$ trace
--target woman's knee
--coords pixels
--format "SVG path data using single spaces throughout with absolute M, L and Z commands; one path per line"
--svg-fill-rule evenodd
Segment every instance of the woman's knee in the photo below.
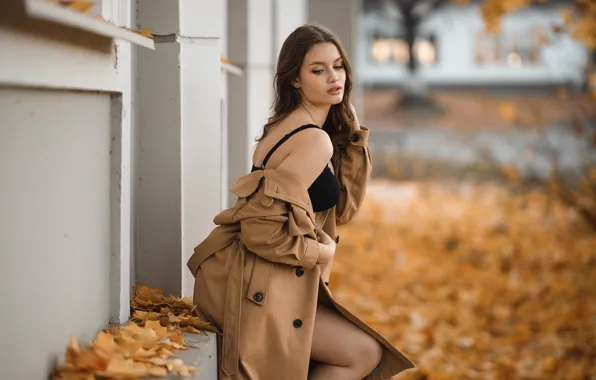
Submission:
M 375 369 L 382 357 L 383 353 L 382 345 L 369 335 L 367 335 L 362 339 L 361 339 L 355 347 L 353 354 L 353 363 L 357 366 L 363 368 L 364 371 L 368 373 Z

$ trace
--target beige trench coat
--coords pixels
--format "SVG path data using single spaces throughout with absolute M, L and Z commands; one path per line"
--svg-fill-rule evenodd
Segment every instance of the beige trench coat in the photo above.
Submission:
M 307 188 L 298 178 L 286 171 L 275 169 L 266 169 L 253 172 L 238 179 L 231 188 L 238 200 L 234 207 L 223 211 L 215 217 L 214 222 L 217 226 L 207 238 L 196 247 L 188 265 L 195 278 L 194 299 L 199 315 L 213 322 L 220 333 L 219 346 L 220 380 L 307 380 L 317 302 L 322 302 L 335 309 L 382 344 L 385 349 L 378 368 L 365 378 L 369 380 L 386 379 L 402 371 L 414 367 L 413 363 L 376 331 L 347 310 L 334 299 L 321 275 L 321 267 L 317 262 L 319 246 L 314 228 L 318 219 L 313 211 Z M 362 204 L 371 170 L 371 163 L 368 148 L 368 128 L 352 133 L 351 143 L 342 155 L 337 174 L 342 185 L 340 203 L 326 212 L 323 230 L 337 241 L 336 226 L 350 222 Z

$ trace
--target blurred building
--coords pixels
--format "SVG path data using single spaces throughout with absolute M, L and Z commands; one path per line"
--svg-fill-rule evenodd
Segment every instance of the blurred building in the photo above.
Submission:
M 84 13 L 65 8 L 71 1 L 5 0 L 0 3 L 0 266 L 3 314 L 0 336 L 5 344 L 0 365 L 0 379 L 25 380 L 46 378 L 54 359 L 62 356 L 70 334 L 87 341 L 109 323 L 125 323 L 129 316 L 129 301 L 135 285 L 161 286 L 166 294 L 191 296 L 193 279 L 185 265 L 195 246 L 213 229 L 213 217 L 231 202 L 229 183 L 250 170 L 252 150 L 270 111 L 275 60 L 285 37 L 296 27 L 309 21 L 326 25 L 339 35 L 350 54 L 354 54 L 360 0 L 233 0 L 207 1 L 185 0 L 96 0 L 94 8 Z M 200 375 L 202 380 L 211 380 L 214 367 L 205 362 Z
M 554 1 L 524 9 L 503 18 L 501 31 L 495 34 L 487 33 L 481 16 L 480 3 L 472 1 L 467 5 L 457 5 L 452 2 L 444 2 L 443 6 L 425 13 L 421 22 L 414 50 L 415 57 L 420 66 L 418 77 L 431 87 L 467 87 L 483 86 L 512 87 L 570 85 L 581 85 L 584 78 L 584 70 L 589 61 L 588 53 L 582 44 L 574 40 L 566 33 L 555 34 L 552 28 L 563 23 L 559 11 L 568 1 Z M 384 5 L 383 1 L 365 0 L 366 10 L 360 17 L 359 21 L 362 33 L 358 42 L 358 72 L 362 85 L 369 87 L 399 86 L 405 84 L 409 75 L 406 65 L 409 57 L 407 45 L 404 39 L 403 21 L 398 10 Z M 384 4 L 394 4 L 391 0 Z

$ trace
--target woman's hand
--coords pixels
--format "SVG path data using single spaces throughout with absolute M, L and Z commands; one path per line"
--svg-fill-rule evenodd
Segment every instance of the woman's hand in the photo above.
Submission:
M 350 102 L 350 108 L 354 117 L 354 124 L 352 127 L 353 130 L 356 131 L 360 130 L 360 125 L 356 112 L 355 107 Z
M 335 254 L 336 246 L 336 242 L 326 233 L 321 229 L 317 227 L 316 231 L 319 243 L 319 257 L 317 261 L 319 263 L 327 263 L 332 260 Z

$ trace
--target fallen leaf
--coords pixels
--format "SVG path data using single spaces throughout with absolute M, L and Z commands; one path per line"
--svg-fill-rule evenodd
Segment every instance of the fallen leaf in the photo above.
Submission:
M 200 334 L 200 330 L 197 329 L 192 326 L 185 326 L 184 329 L 184 331 L 191 333 L 198 334 Z
M 515 170 L 511 174 L 520 182 L 514 187 L 495 183 L 457 182 L 407 182 L 371 181 L 367 189 L 367 196 L 356 218 L 338 230 L 342 240 L 336 255 L 329 285 L 334 296 L 350 310 L 386 336 L 418 365 L 419 371 L 407 371 L 391 380 L 450 379 L 580 379 L 588 377 L 596 371 L 591 344 L 596 338 L 590 317 L 596 314 L 596 303 L 588 301 L 596 291 L 596 233 L 583 221 L 577 209 L 572 209 L 550 192 L 563 189 L 565 184 L 556 184 L 556 190 L 535 186 L 526 188 Z M 585 198 L 584 205 L 596 211 L 596 196 Z
M 99 332 L 97 338 L 93 343 L 93 347 L 102 351 L 108 354 L 113 354 L 121 351 L 121 347 L 116 343 L 113 336 L 108 333 L 104 332 Z
M 66 7 L 68 8 L 83 13 L 88 13 L 95 5 L 95 3 L 91 1 L 79 0 L 74 0 Z
M 502 102 L 499 106 L 499 113 L 501 118 L 506 121 L 510 122 L 514 122 L 517 120 L 518 116 L 517 107 L 511 102 Z
M 153 312 L 149 312 L 137 310 L 133 312 L 133 318 L 143 321 L 152 320 L 158 320 L 162 317 L 162 313 Z
M 124 359 L 120 360 L 112 360 L 106 370 L 97 372 L 97 375 L 111 378 L 134 377 L 152 376 L 163 377 L 168 373 L 166 369 L 158 366 L 148 365 L 141 362 L 136 362 L 130 359 Z

